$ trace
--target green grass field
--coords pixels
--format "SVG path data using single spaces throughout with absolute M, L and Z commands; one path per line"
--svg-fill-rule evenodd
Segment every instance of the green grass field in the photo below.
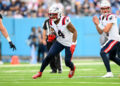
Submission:
M 67 68 L 64 64 L 64 62 L 61 63 L 63 63 L 62 68 L 63 66 L 63 72 L 61 74 L 55 73 L 57 74 L 51 74 L 50 71 L 51 71 L 48 65 L 44 72 L 42 77 L 34 80 L 33 81 L 32 76 L 38 72 L 41 64 L 38 64 L 34 65 L 28 64 L 12 65 L 8 64 L 0 65 L 0 86 L 120 86 L 120 78 L 118 78 L 118 76 L 120 73 L 120 67 L 115 64 L 111 62 L 111 67 L 114 74 L 114 77 L 112 78 L 102 78 L 100 77 L 106 73 L 106 71 L 102 61 L 100 60 L 73 60 L 76 66 L 76 69 L 74 77 L 70 79 L 68 78 L 69 68 Z

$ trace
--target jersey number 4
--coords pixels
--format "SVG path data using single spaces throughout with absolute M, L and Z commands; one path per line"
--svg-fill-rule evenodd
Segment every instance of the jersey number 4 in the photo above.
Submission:
M 59 30 L 58 31 L 58 35 L 62 37 L 63 38 L 65 38 L 64 34 Z

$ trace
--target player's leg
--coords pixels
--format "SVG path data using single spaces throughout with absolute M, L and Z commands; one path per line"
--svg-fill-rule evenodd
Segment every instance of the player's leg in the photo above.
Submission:
M 55 58 L 55 62 L 57 67 L 58 73 L 62 73 L 62 65 L 61 67 L 62 63 L 61 64 L 62 57 L 61 59 L 60 54 L 61 53 L 57 54 Z
M 56 65 L 55 62 L 55 55 L 52 59 L 51 57 L 50 65 L 51 71 L 52 69 L 51 73 L 56 73 L 57 71 Z M 47 46 L 48 52 L 51 46 L 52 46 L 53 42 L 47 42 Z
M 117 49 L 117 55 L 119 59 L 120 57 L 120 44 L 119 42 Z
M 111 71 L 109 59 L 109 55 L 108 54 L 113 50 L 114 50 L 118 42 L 119 41 L 110 40 L 101 50 L 100 54 L 101 56 L 107 71 L 107 74 L 102 77 L 113 77 L 113 75 Z
M 65 62 L 66 66 L 70 68 L 70 71 L 68 77 L 71 78 L 73 77 L 71 76 L 73 76 L 75 71 L 75 67 L 72 61 L 71 62 L 72 58 L 72 54 L 70 50 L 70 47 L 65 47 Z
M 106 68 L 107 72 L 111 72 L 110 64 L 109 59 L 109 58 L 108 54 L 101 50 L 100 54 L 104 63 L 104 64 Z
M 52 58 L 50 62 L 50 68 L 52 69 L 51 73 L 57 73 L 57 67 L 56 60 L 56 56 L 52 57 Z
M 42 57 L 42 62 L 46 56 L 47 52 L 47 48 L 45 44 L 44 46 L 42 43 L 42 51 L 41 49 Z
M 114 48 L 113 52 L 112 50 L 109 55 L 110 59 L 111 60 L 115 62 L 116 64 L 120 66 L 120 58 L 116 57 L 117 51 L 118 46 L 117 45 L 115 50 Z
M 60 44 L 60 43 L 56 41 L 51 47 L 46 58 L 44 60 L 41 67 L 40 72 L 44 72 L 43 71 L 45 68 L 49 63 L 52 57 L 53 57 L 59 53 L 63 50 L 64 46 Z
M 39 78 L 37 77 L 41 77 L 42 73 L 49 63 L 52 57 L 56 55 L 63 50 L 64 46 L 57 42 L 55 42 L 51 47 L 49 51 L 47 56 L 46 57 L 43 61 L 40 69 L 40 73 L 39 71 L 38 74 L 34 75 L 33 78 L 34 79 Z
M 39 43 L 38 48 L 37 58 L 37 62 L 40 62 L 41 58 L 40 57 L 41 49 L 41 45 Z

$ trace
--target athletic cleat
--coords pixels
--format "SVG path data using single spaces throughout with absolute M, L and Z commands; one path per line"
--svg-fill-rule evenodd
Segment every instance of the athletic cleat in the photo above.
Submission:
M 75 72 L 76 67 L 74 65 L 74 70 L 70 70 L 68 77 L 71 78 L 72 78 Z
M 39 72 L 31 78 L 35 79 L 42 76 L 42 72 Z
M 101 77 L 105 78 L 109 78 L 114 77 L 112 73 L 113 72 L 106 72 L 108 73 Z

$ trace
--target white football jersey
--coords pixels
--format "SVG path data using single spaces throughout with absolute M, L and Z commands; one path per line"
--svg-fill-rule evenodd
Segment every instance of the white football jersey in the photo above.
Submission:
M 72 33 L 67 29 L 67 25 L 71 22 L 69 17 L 64 16 L 63 15 L 60 19 L 59 23 L 57 25 L 53 22 L 55 21 L 50 20 L 50 23 L 51 29 L 52 27 L 55 31 L 57 36 L 57 41 L 63 45 L 66 46 L 71 46 L 72 43 L 73 33 Z
M 109 40 L 113 40 L 120 41 L 119 29 L 118 28 L 117 21 L 117 17 L 113 14 L 109 14 L 106 16 L 101 15 L 100 18 L 100 23 L 104 26 L 105 26 L 109 23 L 113 23 L 113 25 L 109 32 L 107 34 L 106 32 L 108 39 Z
M 101 47 L 105 46 L 108 41 L 108 38 L 106 33 L 104 31 L 100 36 L 100 41 Z

